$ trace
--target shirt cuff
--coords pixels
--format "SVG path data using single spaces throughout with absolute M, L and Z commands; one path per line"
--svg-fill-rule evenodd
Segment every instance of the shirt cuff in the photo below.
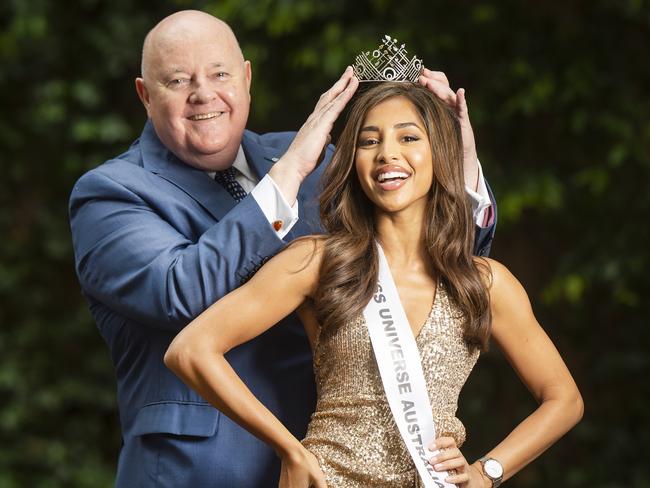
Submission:
M 284 238 L 299 219 L 299 208 L 297 199 L 292 207 L 286 201 L 280 190 L 268 174 L 252 189 L 251 193 L 255 199 L 270 224 L 274 229 L 280 239 Z
M 486 227 L 486 212 L 489 212 L 491 205 L 491 201 L 489 196 L 480 161 L 477 160 L 479 174 L 478 177 L 478 183 L 476 191 L 467 186 L 465 188 L 472 205 L 473 215 L 475 223 L 480 227 Z

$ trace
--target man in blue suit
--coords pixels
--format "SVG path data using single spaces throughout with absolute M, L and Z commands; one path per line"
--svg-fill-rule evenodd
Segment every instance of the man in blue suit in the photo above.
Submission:
M 300 132 L 259 135 L 245 130 L 250 104 L 251 65 L 244 59 L 234 34 L 226 24 L 204 13 L 187 10 L 164 19 L 148 34 L 143 47 L 142 78 L 136 79 L 136 88 L 149 116 L 140 138 L 124 153 L 82 176 L 71 193 L 70 214 L 77 273 L 92 314 L 112 354 L 118 385 L 117 391 L 123 442 L 116 480 L 117 487 L 277 487 L 279 464 L 271 449 L 222 415 L 163 366 L 163 355 L 177 332 L 212 303 L 244 282 L 268 259 L 296 237 L 318 232 L 318 180 L 324 166 L 316 167 L 318 159 L 330 160 L 332 148 L 326 144 L 334 121 L 356 89 L 357 82 L 349 69 L 321 99 Z M 315 399 L 310 350 L 300 322 L 292 315 L 262 336 L 230 352 L 228 359 L 256 396 L 299 438 L 303 436 Z M 478 251 L 486 255 L 494 230 L 493 225 L 478 230 Z M 484 185 L 478 169 L 478 186 Z

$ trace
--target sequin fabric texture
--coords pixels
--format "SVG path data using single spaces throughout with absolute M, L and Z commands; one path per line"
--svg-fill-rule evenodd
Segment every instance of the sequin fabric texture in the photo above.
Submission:
M 334 331 L 323 331 L 314 344 L 314 366 L 318 391 L 318 402 L 302 444 L 316 456 L 326 477 L 329 488 L 406 488 L 423 486 L 397 428 L 388 405 L 363 316 L 355 320 Z M 452 436 L 460 446 L 465 441 L 465 428 L 456 415 L 458 396 L 478 358 L 479 351 L 469 352 L 462 337 L 463 318 L 441 284 L 436 293 L 431 311 L 416 340 L 421 357 L 423 370 L 438 434 Z

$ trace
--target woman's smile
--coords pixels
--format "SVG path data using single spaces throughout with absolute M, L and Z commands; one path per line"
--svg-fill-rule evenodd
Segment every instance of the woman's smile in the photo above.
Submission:
M 389 191 L 395 190 L 401 188 L 411 176 L 412 172 L 396 165 L 387 165 L 379 168 L 379 169 L 376 173 L 376 177 L 375 179 L 378 185 L 382 190 Z

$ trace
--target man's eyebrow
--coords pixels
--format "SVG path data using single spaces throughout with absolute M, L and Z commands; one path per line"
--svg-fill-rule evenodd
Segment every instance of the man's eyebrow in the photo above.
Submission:
M 178 73 L 185 73 L 188 71 L 182 66 L 172 66 L 167 69 L 163 69 L 162 73 L 164 77 L 168 77 Z
M 176 66 L 172 66 L 165 72 L 170 73 L 188 72 L 188 71 L 185 66 L 179 65 L 174 65 Z M 219 62 L 214 62 L 209 65 L 210 68 L 217 68 L 224 67 L 225 63 L 218 61 Z

